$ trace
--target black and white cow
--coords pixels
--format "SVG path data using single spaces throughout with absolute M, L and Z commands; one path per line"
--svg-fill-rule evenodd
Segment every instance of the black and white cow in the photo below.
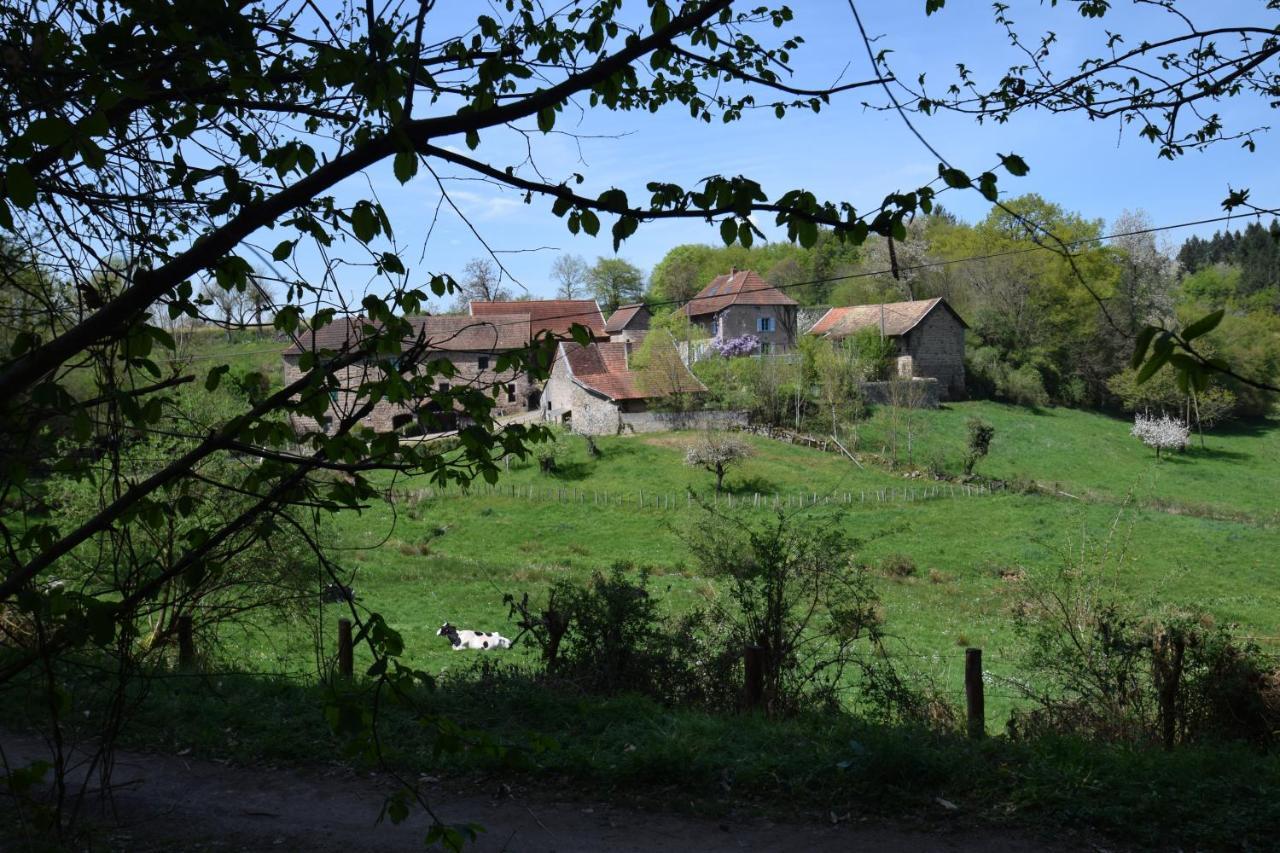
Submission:
M 355 593 L 354 587 L 344 585 L 340 583 L 334 582 L 326 585 L 321 592 L 321 603 L 355 602 L 358 598 Z
M 437 632 L 437 636 L 443 636 L 447 638 L 455 651 L 462 650 L 477 650 L 508 649 L 512 646 L 510 640 L 496 633 L 457 629 L 446 621 Z

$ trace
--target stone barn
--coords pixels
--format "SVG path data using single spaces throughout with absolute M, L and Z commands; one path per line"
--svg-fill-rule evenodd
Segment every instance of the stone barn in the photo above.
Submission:
M 640 342 L 649 329 L 652 316 L 647 306 L 642 303 L 635 303 L 621 306 L 608 318 L 604 327 L 610 341 L 621 342 Z
M 596 342 L 584 347 L 576 343 L 561 343 L 543 395 L 544 414 L 549 421 L 569 421 L 573 432 L 597 435 L 613 435 L 628 431 L 644 431 L 671 427 L 652 410 L 652 404 L 672 393 L 699 393 L 707 390 L 676 355 L 662 362 L 671 371 L 646 384 L 637 370 L 632 369 L 631 358 L 637 346 L 628 341 Z
M 898 375 L 932 378 L 938 382 L 940 399 L 957 399 L 965 396 L 965 373 L 964 364 L 966 323 L 943 298 L 832 308 L 810 329 L 810 333 L 839 341 L 868 328 L 875 328 L 885 337 L 893 339 L 897 344 Z
M 537 392 L 526 373 L 512 370 L 497 371 L 497 357 L 529 345 L 530 316 L 526 314 L 493 314 L 483 317 L 441 315 L 409 318 L 416 336 L 401 343 L 404 350 L 421 338 L 426 341 L 426 360 L 449 359 L 457 372 L 451 377 L 438 379 L 441 387 L 468 385 L 493 395 L 495 415 L 501 416 L 526 411 L 529 398 Z M 296 342 L 282 353 L 284 381 L 288 385 L 304 375 L 300 362 L 304 353 L 333 356 L 354 348 L 363 337 L 370 322 L 362 318 L 340 318 L 318 330 L 301 335 Z M 316 430 L 331 432 L 343 416 L 359 407 L 361 384 L 382 375 L 372 361 L 362 361 L 338 370 L 339 390 L 331 391 L 328 411 L 318 419 L 299 415 L 292 416 L 294 429 L 301 433 Z M 393 431 L 396 420 L 408 415 L 419 422 L 408 431 L 435 432 L 457 428 L 455 413 L 435 410 L 432 403 L 393 403 L 382 399 L 360 423 L 379 432 Z

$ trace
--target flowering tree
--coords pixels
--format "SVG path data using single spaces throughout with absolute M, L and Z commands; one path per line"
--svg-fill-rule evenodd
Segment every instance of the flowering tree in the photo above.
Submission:
M 1181 420 L 1164 415 L 1157 418 L 1151 418 L 1138 413 L 1130 434 L 1156 450 L 1157 459 L 1160 457 L 1161 450 L 1182 450 L 1186 448 L 1189 436 L 1189 426 Z
M 718 354 L 724 357 L 738 357 L 752 355 L 760 350 L 760 341 L 756 336 L 748 334 L 739 337 L 724 339 L 718 339 L 712 342 L 711 346 L 715 349 Z
M 722 492 L 724 478 L 729 467 L 752 455 L 752 448 L 739 438 L 728 434 L 708 431 L 704 436 L 686 449 L 685 464 L 694 467 L 701 467 L 716 475 L 716 493 Z

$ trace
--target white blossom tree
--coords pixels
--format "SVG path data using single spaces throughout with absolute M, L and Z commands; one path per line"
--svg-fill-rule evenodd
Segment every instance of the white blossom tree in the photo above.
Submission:
M 742 440 L 726 433 L 715 432 L 709 430 L 697 441 L 686 449 L 685 464 L 692 467 L 700 467 L 716 475 L 716 494 L 722 491 L 724 478 L 729 468 L 752 455 L 752 448 Z
M 1160 458 L 1161 450 L 1182 450 L 1186 448 L 1190 433 L 1189 426 L 1181 420 L 1164 415 L 1157 417 L 1148 417 L 1138 413 L 1130 433 L 1148 446 L 1155 449 L 1157 458 Z

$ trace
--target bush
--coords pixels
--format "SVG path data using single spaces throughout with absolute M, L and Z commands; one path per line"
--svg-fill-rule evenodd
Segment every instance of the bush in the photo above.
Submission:
M 615 563 L 607 573 L 595 572 L 585 587 L 562 579 L 553 584 L 544 607 L 539 610 L 531 606 L 527 592 L 518 601 L 511 594 L 505 597 L 522 635 L 528 634 L 541 649 L 545 676 L 598 696 L 634 692 L 670 705 L 726 709 L 733 706 L 736 695 L 736 654 L 726 653 L 711 620 L 700 610 L 675 620 L 661 616 L 658 599 L 649 593 L 649 574 L 626 563 Z
M 1017 712 L 1010 720 L 1011 733 L 1022 736 L 1064 733 L 1117 742 L 1159 743 L 1167 747 L 1199 741 L 1240 740 L 1266 746 L 1275 744 L 1280 728 L 1280 673 L 1252 643 L 1240 642 L 1206 614 L 1174 609 L 1149 610 L 1117 596 L 1103 580 L 1111 561 L 1107 552 L 1087 549 L 1046 582 L 1028 583 L 1028 595 L 1019 607 L 1016 628 L 1029 650 L 1024 670 L 1030 677 L 1013 685 L 1031 702 L 1031 708 Z
M 970 418 L 967 423 L 967 451 L 965 459 L 964 472 L 966 476 L 971 475 L 978 461 L 988 454 L 995 431 L 994 426 L 980 418 Z
M 916 574 L 917 566 L 910 557 L 900 554 L 893 554 L 881 559 L 880 570 L 885 576 L 901 578 L 910 577 Z

